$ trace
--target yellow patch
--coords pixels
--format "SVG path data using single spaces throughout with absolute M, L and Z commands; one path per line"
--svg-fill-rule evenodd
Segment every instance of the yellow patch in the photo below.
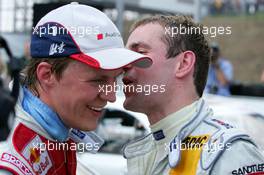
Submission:
M 209 135 L 201 135 L 197 136 L 189 136 L 185 139 L 182 141 L 181 150 L 182 148 L 181 154 L 181 158 L 180 162 L 177 167 L 174 168 L 170 170 L 169 174 L 172 175 L 195 175 L 196 173 L 198 163 L 200 159 L 200 155 L 202 150 L 202 146 L 208 141 L 209 137 Z

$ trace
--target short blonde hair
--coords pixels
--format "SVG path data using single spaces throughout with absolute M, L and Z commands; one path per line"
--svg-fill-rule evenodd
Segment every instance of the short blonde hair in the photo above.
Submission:
M 37 89 L 36 85 L 38 82 L 38 80 L 36 72 L 38 65 L 42 62 L 46 62 L 52 65 L 51 70 L 55 75 L 58 80 L 61 78 L 63 72 L 67 67 L 69 64 L 70 63 L 74 61 L 70 58 L 32 58 L 27 65 L 22 71 L 23 75 L 23 77 L 21 80 L 22 85 L 27 86 L 32 92 L 38 96 L 39 95 Z

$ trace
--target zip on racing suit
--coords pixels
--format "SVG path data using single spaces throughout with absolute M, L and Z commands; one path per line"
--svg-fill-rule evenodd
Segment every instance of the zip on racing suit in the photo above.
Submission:
M 206 104 L 202 98 L 192 104 L 168 116 L 157 123 L 151 126 L 151 133 L 143 138 L 132 142 L 125 146 L 124 151 L 124 156 L 127 160 L 128 166 L 128 173 L 132 175 L 159 175 L 163 174 L 178 175 L 243 175 L 264 174 L 264 157 L 262 152 L 257 147 L 248 135 L 228 124 L 214 118 L 212 110 Z

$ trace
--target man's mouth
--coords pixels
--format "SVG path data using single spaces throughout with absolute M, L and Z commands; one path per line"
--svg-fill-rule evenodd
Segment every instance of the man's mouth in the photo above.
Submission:
M 123 89 L 123 91 L 126 97 L 132 96 L 136 91 L 135 89 L 136 85 L 136 80 L 131 77 L 127 76 L 128 77 L 124 77 L 122 80 L 124 85 L 125 85 Z
M 122 80 L 124 84 L 124 85 L 128 85 L 134 83 L 134 80 L 132 78 L 128 77 L 124 77 Z
M 101 107 L 96 107 L 88 106 L 89 109 L 94 111 L 97 112 L 103 112 L 101 111 L 105 108 Z

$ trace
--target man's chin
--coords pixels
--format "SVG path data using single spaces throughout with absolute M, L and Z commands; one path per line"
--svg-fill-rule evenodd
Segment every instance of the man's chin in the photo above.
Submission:
M 97 128 L 98 122 L 96 121 L 97 122 L 93 121 L 88 121 L 86 122 L 90 122 L 85 125 L 85 123 L 84 123 L 81 125 L 75 127 L 73 128 L 78 129 L 82 131 L 92 131 L 96 129 Z
M 123 106 L 126 110 L 130 110 L 130 102 L 128 101 L 131 101 L 127 99 L 129 98 L 126 98 L 123 104 Z
M 82 127 L 76 128 L 82 131 L 87 131 L 87 132 L 96 130 L 97 126 L 86 126 Z

